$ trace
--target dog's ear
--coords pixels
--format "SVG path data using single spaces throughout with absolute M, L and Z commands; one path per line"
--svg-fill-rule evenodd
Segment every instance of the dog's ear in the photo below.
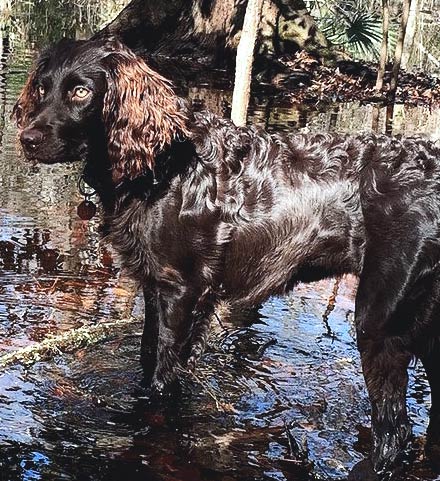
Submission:
M 39 101 L 37 86 L 37 82 L 38 74 L 44 63 L 44 59 L 39 59 L 34 65 L 27 79 L 18 99 L 13 108 L 11 117 L 15 119 L 17 125 L 20 129 L 24 128 L 29 124 L 31 116 L 35 111 Z
M 187 120 L 183 111 L 179 106 L 179 99 L 173 91 L 170 82 L 149 67 L 145 61 L 117 42 L 113 42 L 109 53 L 105 58 L 107 81 L 107 90 L 104 98 L 103 117 L 108 137 L 108 152 L 113 171 L 113 178 L 117 183 L 124 179 L 133 179 L 154 169 L 155 157 L 178 136 L 184 137 L 187 133 L 186 124 Z

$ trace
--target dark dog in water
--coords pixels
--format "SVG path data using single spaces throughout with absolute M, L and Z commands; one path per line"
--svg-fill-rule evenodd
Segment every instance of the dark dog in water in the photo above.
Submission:
M 373 446 L 368 477 L 387 475 L 394 469 L 411 435 L 406 408 L 407 368 L 413 356 L 422 360 L 432 390 L 432 405 L 426 451 L 438 463 L 440 455 L 440 202 L 440 149 L 420 138 L 395 138 L 370 134 L 348 135 L 271 135 L 256 127 L 240 128 L 208 111 L 194 113 L 189 105 L 174 93 L 169 82 L 116 40 L 63 42 L 41 54 L 13 110 L 21 130 L 20 138 L 26 157 L 44 163 L 85 160 L 84 179 L 98 191 L 104 211 L 104 230 L 125 265 L 145 290 L 146 321 L 142 342 L 143 363 L 153 366 L 152 387 L 161 393 L 175 380 L 179 365 L 193 365 L 204 351 L 211 314 L 221 300 L 240 306 L 255 306 L 271 296 L 288 292 L 299 281 L 309 281 L 352 272 L 360 277 L 356 303 L 357 340 L 372 409 Z

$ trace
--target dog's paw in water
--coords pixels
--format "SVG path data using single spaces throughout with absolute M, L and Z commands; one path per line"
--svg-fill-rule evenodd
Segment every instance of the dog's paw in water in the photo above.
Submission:
M 347 481 L 381 481 L 379 477 L 373 468 L 371 461 L 367 459 L 360 462 L 355 465 L 349 475 Z
M 432 469 L 438 474 L 440 474 L 440 444 L 436 444 L 428 443 L 425 449 L 426 455 L 429 461 L 429 463 Z

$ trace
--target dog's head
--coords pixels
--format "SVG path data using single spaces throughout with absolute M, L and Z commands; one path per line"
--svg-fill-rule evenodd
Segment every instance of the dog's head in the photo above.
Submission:
M 186 119 L 178 97 L 174 93 L 169 82 L 153 70 L 139 57 L 116 40 L 94 41 L 72 41 L 64 40 L 41 54 L 32 71 L 14 108 L 13 114 L 21 131 L 20 138 L 26 157 L 44 163 L 66 162 L 80 159 L 88 154 L 92 145 L 106 145 L 109 160 L 115 181 L 119 181 L 125 178 L 133 179 L 154 167 L 154 159 L 176 136 L 186 136 Z

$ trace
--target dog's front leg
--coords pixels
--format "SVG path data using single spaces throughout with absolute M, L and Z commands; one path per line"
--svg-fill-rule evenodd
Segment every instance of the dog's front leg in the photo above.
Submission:
M 156 289 L 150 286 L 146 286 L 143 288 L 145 309 L 145 318 L 141 344 L 141 363 L 145 374 L 150 380 L 156 367 L 159 326 L 159 319 L 158 294 Z
M 176 380 L 176 375 L 179 368 L 185 367 L 188 356 L 193 332 L 193 328 L 199 300 L 202 296 L 203 291 L 192 282 L 184 279 L 176 270 L 167 267 L 162 278 L 158 284 L 158 320 L 157 361 L 152 383 L 152 387 L 156 392 L 161 393 Z
M 209 332 L 210 322 L 214 304 L 208 288 L 204 293 L 197 295 L 188 288 L 181 287 L 179 291 L 170 296 L 170 292 L 160 294 L 160 299 L 157 351 L 157 361 L 152 383 L 152 387 L 156 392 L 161 393 L 176 379 L 176 371 L 179 367 L 192 369 L 203 353 L 206 345 Z

